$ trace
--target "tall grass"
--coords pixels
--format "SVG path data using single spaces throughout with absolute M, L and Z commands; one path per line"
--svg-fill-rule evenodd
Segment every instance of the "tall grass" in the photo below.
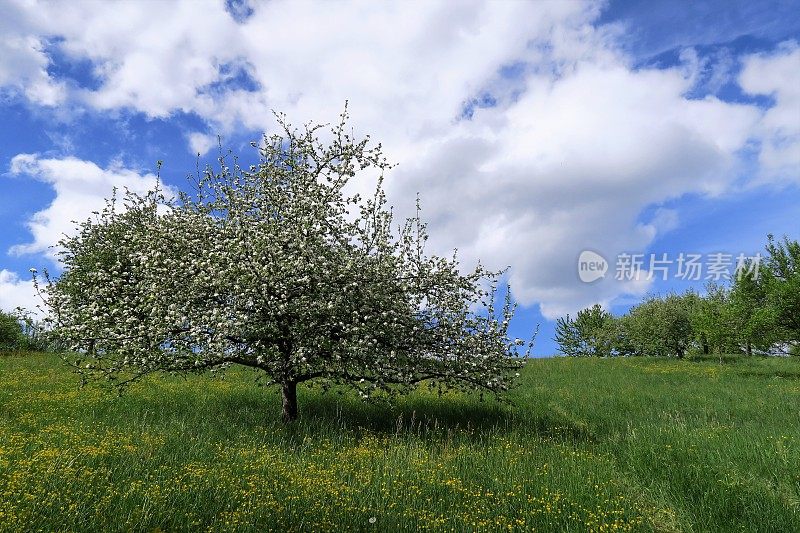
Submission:
M 365 404 L 351 396 L 305 388 L 300 391 L 301 421 L 287 426 L 279 422 L 280 401 L 275 390 L 256 387 L 252 372 L 234 369 L 222 380 L 209 377 L 151 377 L 119 397 L 93 386 L 78 391 L 75 378 L 52 356 L 33 355 L 0 358 L 0 531 L 39 530 L 105 531 L 218 530 L 490 531 L 494 530 L 597 531 L 624 530 L 691 531 L 800 531 L 800 360 L 734 358 L 688 361 L 648 359 L 556 359 L 531 361 L 506 405 L 459 393 L 440 397 L 423 389 L 391 405 Z

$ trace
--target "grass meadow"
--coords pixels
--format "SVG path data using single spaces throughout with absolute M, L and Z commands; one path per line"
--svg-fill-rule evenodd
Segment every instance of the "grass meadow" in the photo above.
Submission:
M 120 397 L 96 385 L 78 390 L 77 379 L 53 355 L 0 356 L 0 531 L 534 531 L 800 531 L 800 358 L 734 358 L 679 361 L 664 359 L 554 359 L 530 361 L 506 405 L 460 393 L 440 397 L 424 389 L 391 404 L 363 404 L 353 396 L 302 388 L 300 394 L 301 421 L 290 425 L 279 423 L 280 400 L 276 390 L 255 385 L 252 371 L 231 369 L 224 378 L 154 376 L 136 385 Z

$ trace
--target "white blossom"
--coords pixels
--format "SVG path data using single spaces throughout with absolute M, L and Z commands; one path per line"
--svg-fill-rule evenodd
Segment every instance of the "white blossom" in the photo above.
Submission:
M 516 348 L 524 342 L 506 336 L 514 308 L 507 290 L 505 301 L 497 307 L 494 297 L 499 274 L 480 268 L 462 274 L 458 261 L 425 254 L 426 228 L 418 217 L 397 226 L 382 190 L 382 175 L 391 168 L 379 148 L 351 137 L 345 124 L 346 112 L 325 146 L 317 140 L 318 125 L 295 131 L 281 118 L 282 134 L 265 137 L 258 166 L 245 171 L 221 157 L 219 170 L 206 169 L 192 193 L 168 200 L 158 188 L 145 195 L 127 193 L 123 211 L 112 197 L 98 216 L 79 225 L 77 235 L 62 240 L 64 273 L 42 289 L 60 338 L 78 349 L 72 361 L 78 366 L 89 356 L 94 363 L 81 370 L 88 375 L 107 376 L 120 384 L 154 371 L 185 372 L 223 369 L 234 363 L 259 368 L 284 389 L 284 417 L 292 419 L 292 391 L 298 383 L 312 379 L 349 385 L 368 398 L 362 387 L 392 393 L 407 390 L 428 379 L 438 387 L 484 388 L 496 392 L 507 389 L 521 363 Z M 375 194 L 366 200 L 342 194 L 347 181 L 365 169 L 381 175 Z

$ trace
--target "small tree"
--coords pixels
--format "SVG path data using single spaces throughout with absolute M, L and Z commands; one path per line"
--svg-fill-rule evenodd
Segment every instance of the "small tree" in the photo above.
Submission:
M 578 312 L 574 320 L 568 315 L 557 320 L 555 338 L 563 354 L 569 356 L 594 356 L 607 357 L 614 354 L 615 340 L 615 321 L 613 316 L 597 304 L 591 307 Z
M 701 297 L 695 294 L 694 300 L 690 306 L 691 322 L 696 338 L 704 354 L 714 353 L 730 353 L 737 350 L 735 339 L 734 320 L 731 314 L 730 291 L 723 285 L 711 282 L 706 285 L 706 295 Z
M 674 294 L 670 294 L 664 298 L 652 297 L 630 310 L 626 325 L 633 345 L 637 353 L 645 355 L 675 356 L 682 359 L 692 342 L 694 333 L 691 322 L 691 304 L 687 297 Z
M 757 270 L 749 263 L 733 278 L 727 312 L 727 319 L 731 325 L 733 342 L 739 349 L 743 349 L 747 355 L 752 355 L 754 348 L 766 350 L 777 340 L 775 316 L 767 301 L 767 286 L 764 280 L 764 269 Z
M 371 145 L 368 137 L 357 141 L 346 131 L 346 110 L 326 145 L 319 140 L 320 124 L 294 130 L 279 114 L 280 134 L 265 136 L 259 163 L 246 170 L 220 156 L 220 171 L 209 168 L 197 177 L 193 194 L 181 193 L 178 199 L 167 199 L 159 188 L 145 195 L 126 194 L 122 211 L 112 197 L 103 211 L 79 226 L 77 235 L 61 241 L 64 274 L 42 287 L 58 337 L 76 352 L 67 359 L 85 378 L 103 376 L 121 385 L 156 371 L 184 373 L 223 369 L 235 363 L 260 370 L 282 390 L 284 421 L 294 420 L 298 416 L 297 384 L 310 381 L 349 386 L 367 399 L 380 390 L 393 395 L 426 380 L 431 387 L 474 389 L 498 394 L 508 388 L 521 364 L 517 351 L 522 342 L 507 337 L 514 309 L 509 294 L 496 309 L 494 295 L 500 273 L 478 268 L 462 275 L 456 256 L 449 259 L 425 254 L 426 230 L 418 215 L 397 227 L 382 188 L 383 173 L 390 168 L 378 146 Z M 376 193 L 367 200 L 344 191 L 348 183 L 360 171 L 374 171 L 379 177 Z
M 786 235 L 781 242 L 769 234 L 766 249 L 768 255 L 765 262 L 764 283 L 766 294 L 766 304 L 775 320 L 775 326 L 778 331 L 779 341 L 793 343 L 800 342 L 800 243 L 796 240 L 791 240 Z
M 587 355 L 583 349 L 583 345 L 582 340 L 574 319 L 573 320 L 568 313 L 565 317 L 559 317 L 556 322 L 555 335 L 554 340 L 559 344 L 559 349 L 563 355 L 574 357 Z
M 781 242 L 769 234 L 766 249 L 767 254 L 760 265 L 750 261 L 744 264 L 733 281 L 731 289 L 729 311 L 735 340 L 750 356 L 754 348 L 765 351 L 774 350 L 776 346 L 791 347 L 793 343 L 800 343 L 800 243 L 785 236 Z
M 0 311 L 0 350 L 11 350 L 18 349 L 24 341 L 23 331 L 18 317 L 11 313 Z
M 626 314 L 614 319 L 612 331 L 614 352 L 620 356 L 630 357 L 644 355 L 637 349 L 635 333 L 634 321 L 630 314 Z

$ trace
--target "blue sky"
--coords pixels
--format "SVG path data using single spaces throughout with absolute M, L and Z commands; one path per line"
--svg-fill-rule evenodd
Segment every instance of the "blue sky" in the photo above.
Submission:
M 0 309 L 34 305 L 28 268 L 59 270 L 51 247 L 73 219 L 84 219 L 116 185 L 143 190 L 152 184 L 156 161 L 162 160 L 165 183 L 178 188 L 197 163 L 213 161 L 219 134 L 225 148 L 251 158 L 247 143 L 274 126 L 270 109 L 285 111 L 294 122 L 333 120 L 348 99 L 355 128 L 381 140 L 398 166 L 387 180 L 389 198 L 401 214 L 408 212 L 418 191 L 432 232 L 431 251 L 445 253 L 457 246 L 466 265 L 480 258 L 492 267 L 511 266 L 510 282 L 521 306 L 512 332 L 521 337 L 540 323 L 536 354 L 553 354 L 553 318 L 597 302 L 620 314 L 647 293 L 702 287 L 703 281 L 637 279 L 625 283 L 612 278 L 617 254 L 758 253 L 769 233 L 800 236 L 800 26 L 799 2 L 645 2 L 367 3 L 127 2 L 111 5 L 78 2 L 64 6 L 5 0 L 0 8 Z M 577 255 L 590 248 L 607 258 L 613 271 L 594 283 L 581 283 L 577 271 Z

